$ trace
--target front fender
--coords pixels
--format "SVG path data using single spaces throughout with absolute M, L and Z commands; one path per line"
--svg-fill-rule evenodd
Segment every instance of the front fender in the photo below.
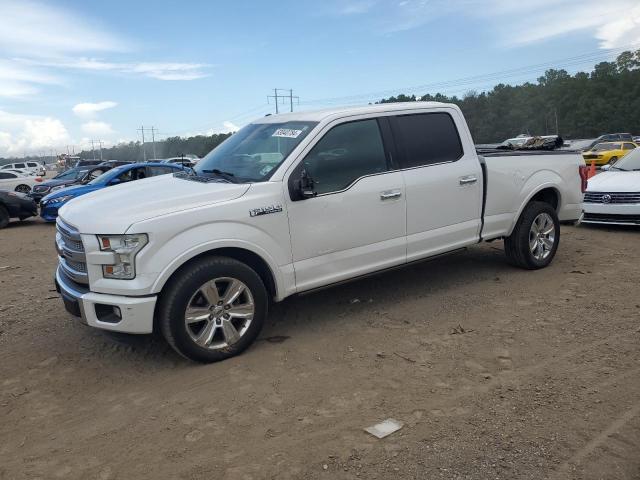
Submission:
M 266 232 L 254 226 L 248 224 L 225 221 L 202 225 L 180 232 L 172 238 L 165 240 L 153 254 L 152 261 L 164 266 L 158 274 L 156 279 L 151 288 L 151 293 L 159 293 L 172 275 L 185 263 L 199 255 L 221 248 L 237 248 L 249 251 L 263 259 L 270 269 L 274 279 L 276 290 L 276 299 L 280 300 L 295 292 L 295 283 L 291 261 L 289 244 L 284 245 Z M 225 232 L 225 238 L 215 238 L 221 232 Z M 185 249 L 186 244 L 190 246 Z

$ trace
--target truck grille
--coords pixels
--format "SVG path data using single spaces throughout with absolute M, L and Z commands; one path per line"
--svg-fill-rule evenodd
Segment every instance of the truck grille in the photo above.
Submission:
M 627 204 L 635 204 L 640 203 L 640 192 L 633 192 L 629 193 L 623 192 L 617 192 L 613 193 L 609 192 L 586 192 L 584 198 L 584 203 Z
M 82 284 L 88 284 L 88 279 L 85 250 L 80 235 L 77 230 L 66 223 L 58 217 L 56 224 L 57 233 L 56 236 L 56 246 L 59 256 L 59 263 L 66 275 L 76 282 Z

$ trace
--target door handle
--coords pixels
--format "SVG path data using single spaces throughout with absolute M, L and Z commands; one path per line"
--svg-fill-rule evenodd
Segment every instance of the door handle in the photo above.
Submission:
M 380 193 L 380 199 L 383 200 L 387 200 L 401 197 L 402 193 L 398 190 L 391 190 L 389 191 L 384 191 Z
M 472 175 L 469 176 L 459 177 L 459 182 L 460 186 L 473 184 L 477 182 L 477 177 Z

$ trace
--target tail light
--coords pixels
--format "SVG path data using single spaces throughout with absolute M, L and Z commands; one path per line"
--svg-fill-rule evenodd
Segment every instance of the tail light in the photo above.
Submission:
M 581 181 L 581 192 L 584 193 L 586 192 L 588 184 L 588 167 L 585 165 L 580 165 L 579 168 L 579 174 Z
M 42 177 L 37 177 L 33 180 L 36 182 L 41 182 L 43 181 Z

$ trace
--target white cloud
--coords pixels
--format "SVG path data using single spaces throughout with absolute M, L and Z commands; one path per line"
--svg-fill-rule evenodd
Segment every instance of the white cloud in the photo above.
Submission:
M 68 69 L 136 75 L 162 80 L 193 80 L 207 76 L 205 70 L 208 65 L 197 63 L 173 62 L 114 61 L 90 58 L 86 55 L 117 53 L 130 55 L 134 48 L 133 42 L 120 34 L 110 31 L 95 18 L 86 18 L 68 9 L 37 0 L 0 0 L 0 98 L 28 98 L 40 93 L 45 85 L 63 85 L 66 81 L 50 71 L 62 75 Z
M 85 122 L 81 127 L 83 132 L 89 135 L 97 137 L 108 136 L 113 134 L 114 132 L 110 124 L 105 122 L 97 121 L 92 121 Z
M 118 104 L 113 101 L 101 101 L 103 102 L 91 103 L 80 103 L 75 105 L 72 110 L 77 116 L 85 118 L 90 118 L 96 115 L 96 113 L 107 109 L 114 108 Z
M 14 98 L 15 97 L 24 97 L 38 93 L 41 85 L 62 84 L 63 80 L 58 77 L 45 72 L 40 69 L 22 65 L 16 62 L 7 60 L 0 59 L 0 97 Z
M 70 141 L 69 134 L 62 122 L 58 119 L 50 117 L 15 114 L 0 110 L 0 156 L 14 156 L 38 152 L 52 148 L 60 148 Z
M 45 52 L 49 55 L 55 53 L 61 54 L 85 51 L 123 51 L 128 50 L 128 45 L 118 36 L 112 34 L 103 29 L 95 19 L 87 19 L 67 10 L 44 3 L 27 0 L 3 0 L 1 9 L 0 22 L 0 44 L 6 50 L 37 56 L 41 56 Z
M 128 74 L 141 75 L 160 80 L 193 80 L 203 78 L 209 76 L 204 70 L 211 65 L 201 63 L 151 62 L 108 62 L 94 58 L 64 58 L 48 59 L 44 60 L 40 59 L 21 59 L 22 62 L 32 65 L 37 65 L 60 69 L 70 69 L 96 71 L 113 72 L 123 74 Z
M 500 43 L 506 46 L 518 46 L 541 42 L 561 36 L 578 33 L 589 35 L 600 41 L 600 48 L 607 49 L 630 47 L 640 44 L 640 6 L 637 0 L 525 0 L 517 1 L 511 0 L 402 0 L 389 3 L 352 0 L 342 4 L 344 14 L 359 14 L 369 19 L 376 30 L 383 33 L 396 33 L 422 27 L 445 16 L 462 16 L 482 21 L 498 38 Z

